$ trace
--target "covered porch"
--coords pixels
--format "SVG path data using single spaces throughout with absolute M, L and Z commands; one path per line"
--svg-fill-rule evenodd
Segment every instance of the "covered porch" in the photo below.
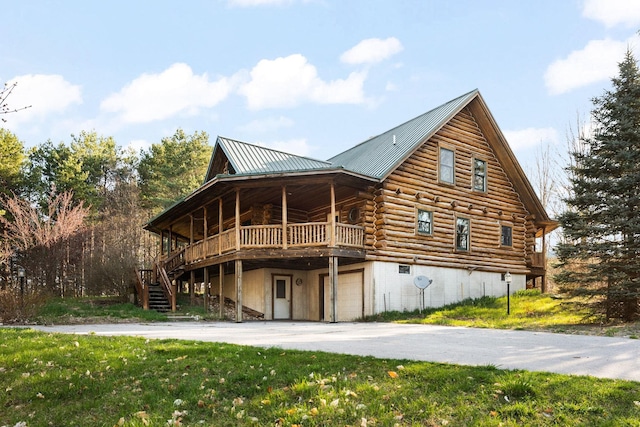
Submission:
M 154 268 L 157 281 L 164 288 L 174 311 L 178 280 L 188 280 L 191 293 L 194 283 L 205 283 L 205 298 L 215 295 L 222 296 L 222 287 L 216 284 L 224 274 L 224 268 L 233 265 L 234 277 L 234 293 L 237 310 L 236 321 L 242 321 L 243 289 L 243 272 L 267 266 L 300 270 L 322 268 L 329 273 L 330 288 L 336 293 L 338 264 L 362 262 L 366 255 L 367 240 L 364 224 L 365 206 L 372 194 L 363 190 L 363 181 L 356 177 L 331 176 L 299 177 L 295 180 L 287 179 L 263 179 L 258 183 L 246 177 L 242 181 L 227 177 L 213 185 L 205 185 L 197 198 L 191 196 L 150 221 L 145 228 L 161 237 L 161 256 Z

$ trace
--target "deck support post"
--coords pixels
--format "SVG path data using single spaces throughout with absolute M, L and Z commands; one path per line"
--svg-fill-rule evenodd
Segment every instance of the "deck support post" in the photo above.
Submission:
M 219 294 L 218 292 L 219 298 L 219 315 L 220 319 L 223 319 L 224 313 L 224 297 L 223 293 L 224 273 L 224 264 L 222 263 L 220 264 L 219 265 Z
M 243 304 L 242 299 L 242 260 L 236 260 L 235 263 L 236 292 L 236 323 L 242 323 L 242 308 Z
M 203 272 L 203 284 L 204 290 L 203 294 L 204 304 L 205 314 L 209 311 L 210 286 L 209 267 L 204 267 Z
M 191 270 L 188 284 L 189 288 L 190 304 L 194 306 L 195 298 L 195 270 Z
M 329 259 L 329 277 L 330 299 L 330 323 L 337 323 L 337 301 L 338 297 L 337 293 L 338 289 L 338 257 L 330 256 Z

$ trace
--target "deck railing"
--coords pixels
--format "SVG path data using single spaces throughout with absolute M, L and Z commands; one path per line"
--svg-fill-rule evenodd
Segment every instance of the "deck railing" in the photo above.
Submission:
M 320 222 L 316 223 L 296 223 L 288 225 L 288 244 L 293 247 L 316 246 L 323 246 L 329 244 L 329 223 L 325 222 Z
M 535 252 L 531 254 L 530 259 L 530 266 L 533 268 L 544 268 L 546 267 L 545 262 L 545 254 L 541 252 Z
M 240 232 L 240 246 L 247 248 L 270 248 L 282 246 L 282 226 L 274 225 L 260 225 L 258 226 L 242 226 Z
M 349 224 L 343 224 L 339 223 L 336 227 L 336 244 L 341 246 L 356 247 L 362 247 L 364 240 L 364 231 L 363 227 Z
M 286 241 L 287 247 L 296 248 L 329 246 L 331 241 L 331 224 L 327 222 L 315 222 L 311 223 L 292 223 L 287 225 Z M 236 230 L 233 228 L 190 245 L 184 250 L 184 260 L 189 264 L 230 252 L 237 249 L 236 240 Z M 269 248 L 284 248 L 283 225 L 253 225 L 251 226 L 241 226 L 239 234 L 239 248 L 244 249 Z M 341 247 L 363 248 L 364 244 L 364 229 L 360 226 L 338 223 L 335 232 L 335 245 Z

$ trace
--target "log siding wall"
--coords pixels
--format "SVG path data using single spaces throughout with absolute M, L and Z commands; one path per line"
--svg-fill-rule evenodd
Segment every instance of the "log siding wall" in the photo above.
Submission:
M 465 108 L 423 145 L 385 180 L 372 199 L 365 203 L 366 244 L 377 249 L 369 255 L 371 259 L 485 271 L 523 273 L 527 271 L 526 261 L 534 242 L 535 229 L 523 204 L 469 110 Z M 453 150 L 455 154 L 455 184 L 440 183 L 438 170 L 439 146 Z M 470 219 L 470 238 L 468 251 L 455 251 L 455 221 L 457 216 Z M 475 158 L 486 161 L 486 191 L 473 190 L 473 162 Z M 416 233 L 417 219 L 417 208 L 433 212 L 433 231 L 430 236 Z M 512 246 L 501 246 L 501 225 L 512 226 Z

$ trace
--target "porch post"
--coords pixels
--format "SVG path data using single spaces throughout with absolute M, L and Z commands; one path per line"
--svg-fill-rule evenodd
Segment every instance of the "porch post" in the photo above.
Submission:
M 224 314 L 224 297 L 223 293 L 224 271 L 224 265 L 222 262 L 219 266 L 219 315 L 220 319 L 222 319 Z
M 282 241 L 283 249 L 288 249 L 287 223 L 288 219 L 287 210 L 287 201 L 286 186 L 283 185 L 282 188 Z
M 541 279 L 541 293 L 544 293 L 543 294 L 547 292 L 546 285 L 546 250 L 546 227 L 542 227 L 542 259 L 544 271 L 544 273 Z
M 172 226 L 170 226 L 169 229 L 168 245 L 167 252 L 167 256 L 169 256 L 170 255 L 173 248 L 173 239 Z
M 204 220 L 203 223 L 203 240 L 207 241 L 206 240 L 208 237 L 208 222 L 207 218 L 208 212 L 206 206 L 204 206 L 203 209 Z
M 188 283 L 189 287 L 189 291 L 190 301 L 191 305 L 194 305 L 195 299 L 195 288 L 194 290 L 195 284 L 195 272 L 193 269 L 190 273 L 189 281 Z
M 241 224 L 240 217 L 240 188 L 236 189 L 236 194 L 235 217 L 235 232 L 236 246 L 236 250 L 239 251 L 241 246 L 240 243 L 240 228 Z
M 242 297 L 242 260 L 236 260 L 235 263 L 236 290 L 236 323 L 242 322 L 242 304 L 243 306 Z
M 218 237 L 219 235 L 218 244 L 218 254 L 222 256 L 222 247 L 221 234 L 224 230 L 223 229 L 223 220 L 224 222 L 223 215 L 223 204 L 222 197 L 220 197 L 219 200 L 219 210 L 218 221 L 219 219 L 218 228 Z
M 189 214 L 190 220 L 190 244 L 191 246 L 194 242 L 194 218 L 193 214 Z
M 329 277 L 330 299 L 330 323 L 337 323 L 337 299 L 338 277 L 338 257 L 330 256 L 329 259 Z
M 209 280 L 210 282 L 209 273 L 209 267 L 204 267 L 203 272 L 203 282 L 204 290 L 203 294 L 204 304 L 205 313 L 209 312 Z
M 330 227 L 331 231 L 330 240 L 330 247 L 334 247 L 336 243 L 336 222 L 335 218 L 336 214 L 335 197 L 335 188 L 333 180 L 330 185 L 331 205 L 331 214 Z
M 174 279 L 171 283 L 172 292 L 171 299 L 171 311 L 174 312 L 177 310 L 177 299 L 178 285 L 177 280 Z

